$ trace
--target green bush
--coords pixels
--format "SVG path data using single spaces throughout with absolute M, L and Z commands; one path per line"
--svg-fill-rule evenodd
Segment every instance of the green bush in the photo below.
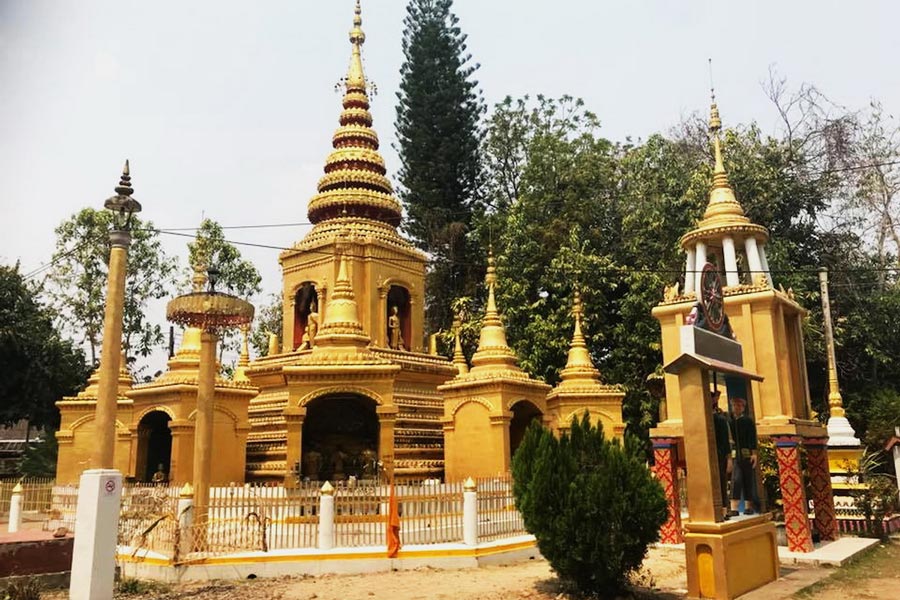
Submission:
M 573 420 L 570 432 L 558 438 L 536 423 L 530 427 L 513 459 L 514 495 L 527 529 L 536 537 L 540 551 L 561 579 L 572 584 L 581 592 L 612 598 L 623 589 L 629 575 L 640 567 L 649 544 L 658 539 L 659 529 L 667 517 L 667 505 L 663 490 L 640 458 L 622 448 L 617 440 L 606 440 L 601 428 L 592 425 L 586 413 L 581 421 Z
M 40 600 L 41 596 L 41 587 L 37 579 L 29 578 L 15 583 L 9 584 L 0 594 L 0 600 Z

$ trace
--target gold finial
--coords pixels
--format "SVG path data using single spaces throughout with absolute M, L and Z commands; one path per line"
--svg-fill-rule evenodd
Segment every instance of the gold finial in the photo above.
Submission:
M 495 261 L 493 253 L 492 243 L 489 247 L 486 276 L 485 279 L 485 283 L 490 287 L 494 286 L 496 282 L 496 274 Z
M 353 27 L 350 31 L 349 37 L 352 47 L 351 62 L 345 82 L 345 88 L 348 93 L 351 89 L 366 92 L 366 82 L 362 65 L 361 52 L 361 47 L 365 42 L 366 36 L 362 29 L 361 6 L 359 0 L 357 0 L 354 12 Z
M 269 332 L 268 345 L 268 356 L 272 356 L 276 355 L 280 353 L 280 347 L 279 338 L 277 334 L 273 332 Z
M 129 160 L 126 159 L 123 169 L 119 184 L 115 189 L 116 193 L 123 196 L 129 196 L 135 192 L 131 184 Z
M 324 319 L 315 337 L 315 351 L 324 350 L 333 346 L 356 346 L 362 348 L 368 345 L 370 338 L 366 335 L 359 318 L 359 311 L 350 277 L 347 257 L 342 245 L 337 245 L 335 251 L 335 259 L 338 263 L 338 271 L 333 290 L 329 295 Z

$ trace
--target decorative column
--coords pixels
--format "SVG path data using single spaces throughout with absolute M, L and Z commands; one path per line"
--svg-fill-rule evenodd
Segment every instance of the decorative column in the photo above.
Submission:
M 216 350 L 218 336 L 212 331 L 203 331 L 201 338 L 201 346 L 194 444 L 193 463 L 194 507 L 195 519 L 201 525 L 206 523 L 209 503 L 209 490 L 212 460 L 212 450 L 215 392 Z
M 695 282 L 696 278 L 694 273 L 696 269 L 695 254 L 694 249 L 688 249 L 686 255 L 686 262 L 684 284 L 684 294 L 694 292 L 695 288 Z
M 811 552 L 813 547 L 807 511 L 808 504 L 805 491 L 800 459 L 800 438 L 792 436 L 774 437 L 785 518 L 785 526 L 789 550 L 793 552 Z
M 394 477 L 394 436 L 395 425 L 398 409 L 393 406 L 378 406 L 376 411 L 379 422 L 379 454 L 385 473 L 389 479 Z
M 835 513 L 833 493 L 827 451 L 827 438 L 813 438 L 804 440 L 807 456 L 807 471 L 812 492 L 815 517 L 815 527 L 822 541 L 829 541 L 836 540 L 838 536 L 838 525 Z
M 208 291 L 193 291 L 175 298 L 167 304 L 167 318 L 174 322 L 201 330 L 201 341 L 194 439 L 193 467 L 194 507 L 195 537 L 194 544 L 199 550 L 205 548 L 206 540 L 205 527 L 208 520 L 209 490 L 211 475 L 216 372 L 217 368 L 216 349 L 220 331 L 250 323 L 255 313 L 253 305 L 239 298 L 214 291 L 220 272 L 212 266 L 208 271 Z M 209 256 L 207 260 L 213 261 L 215 257 Z
M 697 240 L 695 248 L 695 271 L 693 279 L 694 279 L 694 288 L 698 293 L 701 288 L 700 281 L 703 267 L 707 262 L 707 251 L 705 242 Z
M 752 284 L 756 284 L 757 278 L 761 275 L 765 274 L 762 265 L 756 239 L 749 234 L 745 239 L 745 251 L 748 261 L 748 267 L 750 271 L 750 280 Z
M 681 509 L 676 468 L 677 440 L 672 438 L 657 438 L 652 440 L 653 445 L 654 465 L 652 469 L 653 474 L 663 487 L 668 505 L 668 518 L 660 530 L 660 542 L 664 544 L 678 544 L 684 542 L 681 519 Z
M 740 282 L 735 247 L 732 236 L 725 236 L 722 240 L 726 281 L 726 285 L 730 287 L 738 286 Z
M 298 483 L 303 477 L 302 435 L 303 425 L 307 409 L 289 406 L 284 409 L 283 414 L 286 430 L 286 467 L 284 475 L 284 487 L 296 487 Z M 296 464 L 296 476 L 293 470 Z
M 759 254 L 762 268 L 766 275 L 768 279 L 770 285 L 772 285 L 772 279 L 769 266 L 764 242 L 759 245 Z
M 111 245 L 109 263 L 108 283 L 105 308 L 100 370 L 95 420 L 98 437 L 95 441 L 93 464 L 94 468 L 115 469 L 114 456 L 116 433 L 115 428 L 118 394 L 118 378 L 121 362 L 125 285 L 128 248 L 131 242 L 130 232 L 125 230 L 115 230 L 110 233 L 109 239 Z
M 96 438 L 91 468 L 83 472 L 80 478 L 76 517 L 80 532 L 73 543 L 69 596 L 71 600 L 97 600 L 109 598 L 113 595 L 117 530 L 120 508 L 122 474 L 115 469 L 116 423 L 118 404 L 118 384 L 121 361 L 127 250 L 131 241 L 130 229 L 133 215 L 141 210 L 141 204 L 131 197 L 130 166 L 126 160 L 119 184 L 115 189 L 116 194 L 105 201 L 104 206 L 113 213 L 113 229 L 109 234 L 110 253 L 101 360 L 95 416 Z

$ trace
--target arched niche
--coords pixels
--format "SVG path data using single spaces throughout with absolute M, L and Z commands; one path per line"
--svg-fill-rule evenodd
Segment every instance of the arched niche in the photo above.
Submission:
M 168 480 L 171 470 L 172 435 L 169 426 L 172 416 L 161 410 L 153 410 L 142 417 L 138 425 L 137 432 L 138 439 L 137 456 L 135 467 L 135 475 L 139 481 L 152 482 L 154 474 L 160 471 L 165 474 L 165 479 Z
M 293 340 L 292 349 L 295 350 L 299 348 L 303 345 L 305 336 L 309 328 L 309 317 L 311 312 L 320 312 L 320 308 L 318 305 L 318 295 L 314 283 L 310 282 L 305 282 L 299 286 L 294 297 L 294 319 Z
M 512 405 L 511 409 L 512 415 L 510 422 L 509 443 L 511 459 L 520 445 L 529 426 L 534 421 L 541 421 L 542 413 L 539 407 L 527 400 L 522 400 Z
M 380 427 L 375 400 L 360 394 L 339 393 L 318 397 L 308 402 L 302 430 L 301 467 L 302 476 L 311 480 L 343 480 L 352 475 L 358 478 L 373 478 L 377 473 L 376 463 L 379 451 L 379 439 Z
M 394 349 L 407 350 L 412 347 L 411 296 L 409 292 L 405 287 L 398 285 L 391 285 L 387 294 L 386 311 L 385 317 L 387 325 L 386 329 L 387 335 L 386 343 L 388 347 Z M 400 335 L 402 339 L 402 344 L 397 344 L 392 338 L 392 329 L 391 325 L 393 319 L 395 306 L 397 310 L 396 316 L 398 321 Z

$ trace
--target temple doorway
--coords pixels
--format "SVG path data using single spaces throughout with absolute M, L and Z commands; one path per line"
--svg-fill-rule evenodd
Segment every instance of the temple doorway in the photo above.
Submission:
M 350 394 L 336 394 L 318 398 L 307 404 L 307 414 L 303 424 L 302 439 L 301 471 L 303 478 L 316 481 L 328 480 L 337 481 L 353 476 L 362 479 L 372 479 L 377 475 L 378 445 L 380 429 L 375 402 L 365 396 Z
M 526 431 L 531 422 L 537 420 L 539 423 L 542 414 L 539 408 L 534 404 L 526 400 L 522 400 L 513 405 L 511 409 L 513 414 L 510 423 L 510 432 L 509 436 L 510 444 L 510 458 L 512 458 L 522 441 Z
M 140 481 L 153 482 L 154 474 L 161 471 L 165 476 L 165 480 L 170 479 L 172 437 L 169 425 L 171 417 L 163 411 L 156 410 L 146 414 L 138 424 L 138 459 L 135 470 L 135 475 Z
M 401 286 L 391 285 L 389 291 L 387 298 L 387 314 L 385 315 L 386 323 L 388 324 L 386 345 L 391 348 L 408 350 L 412 347 L 411 332 L 411 302 L 410 295 L 407 289 Z M 391 329 L 391 324 L 395 306 L 398 321 L 400 337 L 402 338 L 402 348 L 394 348 L 395 343 L 392 342 Z
M 310 329 L 310 325 L 309 321 L 311 313 L 315 313 L 314 319 L 317 319 L 319 311 L 317 292 L 313 283 L 309 282 L 305 282 L 299 287 L 294 298 L 294 319 L 293 340 L 292 349 L 295 350 L 304 345 L 304 337 Z M 316 332 L 311 332 L 314 337 Z

